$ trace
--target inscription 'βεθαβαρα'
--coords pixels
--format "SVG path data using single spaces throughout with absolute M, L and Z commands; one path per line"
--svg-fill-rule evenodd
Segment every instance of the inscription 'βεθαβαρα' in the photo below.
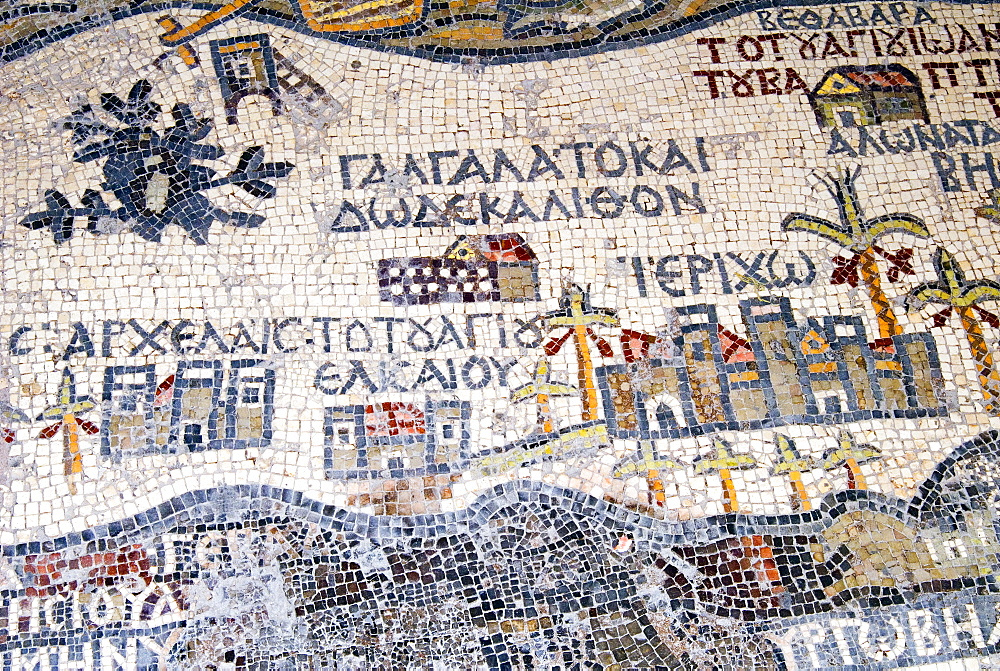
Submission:
M 848 27 L 859 28 L 874 26 L 893 26 L 920 25 L 924 23 L 938 23 L 925 6 L 916 5 L 911 8 L 910 3 L 898 2 L 887 3 L 856 4 L 816 9 L 808 8 L 804 9 L 791 7 L 774 10 L 758 10 L 756 14 L 762 30 L 811 30 L 844 28 Z

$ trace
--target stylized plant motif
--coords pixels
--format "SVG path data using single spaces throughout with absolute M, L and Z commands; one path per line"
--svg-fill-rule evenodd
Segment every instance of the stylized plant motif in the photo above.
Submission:
M 941 304 L 947 306 L 932 317 L 934 327 L 944 326 L 954 310 L 959 316 L 977 367 L 979 382 L 987 402 L 987 409 L 994 414 L 1000 414 L 1000 377 L 994 365 L 993 357 L 984 336 L 980 318 L 994 328 L 1000 328 L 1000 318 L 979 306 L 981 302 L 1000 300 L 1000 283 L 988 280 L 971 281 L 966 279 L 965 275 L 955 259 L 944 248 L 938 248 L 933 260 L 938 276 L 938 281 L 921 284 L 908 293 L 906 303 L 908 309 L 920 309 L 927 303 Z
M 851 174 L 845 173 L 838 176 L 828 176 L 827 187 L 838 204 L 839 224 L 819 217 L 796 212 L 786 217 L 782 224 L 783 229 L 811 232 L 837 244 L 853 253 L 850 259 L 838 256 L 833 259 L 836 266 L 831 280 L 833 284 L 847 284 L 857 286 L 859 281 L 865 285 L 878 322 L 880 339 L 886 339 L 901 333 L 889 300 L 881 289 L 881 276 L 876 259 L 876 254 L 890 263 L 887 279 L 891 282 L 897 281 L 901 275 L 913 275 L 914 271 L 910 262 L 913 250 L 906 247 L 894 253 L 887 252 L 876 244 L 880 238 L 893 232 L 904 232 L 922 238 L 930 237 L 929 231 L 920 219 L 908 214 L 889 214 L 866 220 L 858 203 L 855 184 L 860 168 Z
M 90 411 L 96 407 L 88 396 L 78 396 L 73 375 L 68 367 L 64 369 L 58 395 L 58 402 L 45 410 L 38 416 L 38 420 L 58 420 L 43 430 L 38 435 L 39 440 L 53 437 L 61 430 L 63 435 L 64 451 L 64 474 L 68 477 L 70 494 L 77 494 L 77 481 L 82 475 L 83 468 L 78 435 L 81 430 L 91 435 L 98 433 L 99 428 L 90 422 L 78 419 L 77 415 Z
M 538 420 L 538 426 L 542 433 L 551 433 L 554 429 L 549 400 L 553 397 L 573 396 L 577 393 L 577 389 L 570 385 L 550 382 L 550 368 L 547 360 L 541 359 L 536 366 L 533 381 L 516 389 L 511 392 L 511 401 L 517 403 L 534 398 L 537 404 Z
M 72 131 L 72 142 L 80 147 L 74 152 L 73 161 L 84 163 L 105 158 L 103 187 L 113 193 L 122 206 L 112 209 L 97 190 L 86 189 L 81 198 L 82 207 L 73 207 L 63 194 L 55 190 L 45 191 L 46 210 L 26 216 L 20 223 L 31 229 L 47 228 L 58 245 L 73 237 L 75 218 L 86 218 L 88 231 L 101 234 L 99 223 L 102 218 L 120 221 L 146 240 L 159 242 L 166 225 L 175 224 L 183 228 L 196 244 L 206 244 L 213 220 L 244 227 L 257 227 L 263 222 L 263 216 L 238 211 L 230 212 L 215 206 L 200 192 L 230 184 L 236 185 L 252 195 L 263 198 L 273 197 L 277 189 L 265 180 L 287 177 L 294 166 L 289 163 L 265 163 L 263 147 L 251 146 L 243 152 L 234 170 L 226 177 L 217 177 L 214 169 L 193 162 L 218 159 L 225 153 L 217 146 L 198 143 L 211 132 L 211 121 L 195 117 L 188 104 L 178 103 L 172 109 L 174 124 L 162 133 L 152 130 L 153 122 L 160 112 L 160 106 L 149 99 L 153 87 L 143 79 L 132 87 L 125 101 L 110 93 L 101 94 L 101 109 L 116 121 L 115 126 L 104 123 L 90 104 L 82 107 L 65 120 L 64 127 Z
M 717 437 L 713 442 L 714 449 L 712 453 L 694 460 L 693 465 L 697 474 L 718 473 L 722 482 L 723 492 L 723 504 L 725 512 L 737 512 L 739 508 L 736 492 L 732 479 L 731 470 L 746 470 L 758 466 L 755 458 L 749 455 L 731 453 L 732 447 L 728 442 Z
M 800 455 L 793 440 L 779 433 L 776 437 L 776 450 L 780 459 L 771 469 L 771 475 L 788 474 L 793 490 L 793 509 L 807 511 L 811 509 L 810 501 L 801 478 L 801 473 L 811 468 L 812 464 L 811 460 Z
M 611 345 L 604 339 L 596 335 L 590 326 L 597 324 L 619 326 L 619 321 L 614 310 L 606 308 L 592 308 L 589 294 L 576 284 L 566 289 L 560 300 L 560 309 L 545 314 L 545 320 L 550 328 L 567 327 L 566 333 L 558 338 L 553 338 L 543 346 L 545 354 L 550 357 L 558 353 L 570 336 L 575 336 L 579 387 L 583 402 L 583 421 L 598 419 L 597 390 L 593 375 L 593 364 L 588 339 L 593 340 L 600 354 L 605 357 L 613 356 Z
M 822 456 L 822 466 L 825 470 L 830 471 L 843 467 L 847 469 L 848 475 L 848 488 L 862 490 L 867 489 L 866 481 L 860 470 L 860 464 L 882 458 L 882 452 L 870 444 L 858 445 L 852 434 L 845 430 L 840 432 L 838 439 L 838 446 L 827 450 Z

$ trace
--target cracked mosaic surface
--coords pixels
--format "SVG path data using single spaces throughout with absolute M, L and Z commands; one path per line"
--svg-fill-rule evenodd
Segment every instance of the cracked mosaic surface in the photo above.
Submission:
M 27 3 L 0 2 L 0 529 L 0 668 L 5 670 L 300 669 L 991 669 L 1000 663 L 1000 362 L 996 361 L 1000 323 L 1000 12 L 989 2 L 761 2 L 574 0 L 119 2 L 115 0 Z

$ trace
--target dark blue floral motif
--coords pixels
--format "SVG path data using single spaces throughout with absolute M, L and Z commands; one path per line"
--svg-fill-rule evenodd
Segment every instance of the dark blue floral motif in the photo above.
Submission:
M 295 165 L 285 162 L 265 163 L 263 147 L 251 146 L 242 153 L 235 169 L 228 176 L 216 177 L 216 170 L 193 162 L 218 159 L 225 153 L 217 146 L 198 143 L 208 135 L 212 128 L 210 120 L 197 118 L 186 103 L 177 103 L 171 113 L 175 124 L 160 134 L 151 127 L 162 108 L 149 98 L 153 86 L 141 79 L 132 88 L 124 101 L 112 93 L 102 93 L 100 107 L 121 125 L 116 127 L 103 123 L 91 105 L 84 105 L 67 119 L 64 126 L 72 131 L 72 142 L 80 146 L 74 153 L 74 161 L 82 163 L 105 158 L 103 188 L 115 196 L 121 207 L 110 208 L 97 190 L 86 189 L 81 198 L 82 207 L 73 207 L 62 193 L 52 189 L 45 192 L 46 210 L 29 215 L 20 222 L 30 229 L 49 229 L 57 245 L 73 237 L 75 218 L 87 218 L 87 230 L 95 234 L 102 232 L 98 224 L 101 218 L 119 220 L 144 239 L 158 243 L 166 226 L 172 223 L 181 226 L 196 244 L 206 244 L 212 221 L 257 228 L 265 219 L 260 215 L 236 211 L 231 212 L 215 206 L 201 191 L 233 183 L 254 196 L 268 198 L 275 196 L 276 187 L 265 180 L 287 177 Z

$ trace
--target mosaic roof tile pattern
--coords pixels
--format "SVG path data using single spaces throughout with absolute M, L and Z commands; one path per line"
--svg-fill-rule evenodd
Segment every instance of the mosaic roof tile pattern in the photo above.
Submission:
M 603 670 L 992 669 L 1000 662 L 1000 153 L 1000 9 L 990 2 L 737 2 L 639 0 L 236 0 L 224 3 L 11 2 L 0 6 L 0 565 L 0 670 Z

